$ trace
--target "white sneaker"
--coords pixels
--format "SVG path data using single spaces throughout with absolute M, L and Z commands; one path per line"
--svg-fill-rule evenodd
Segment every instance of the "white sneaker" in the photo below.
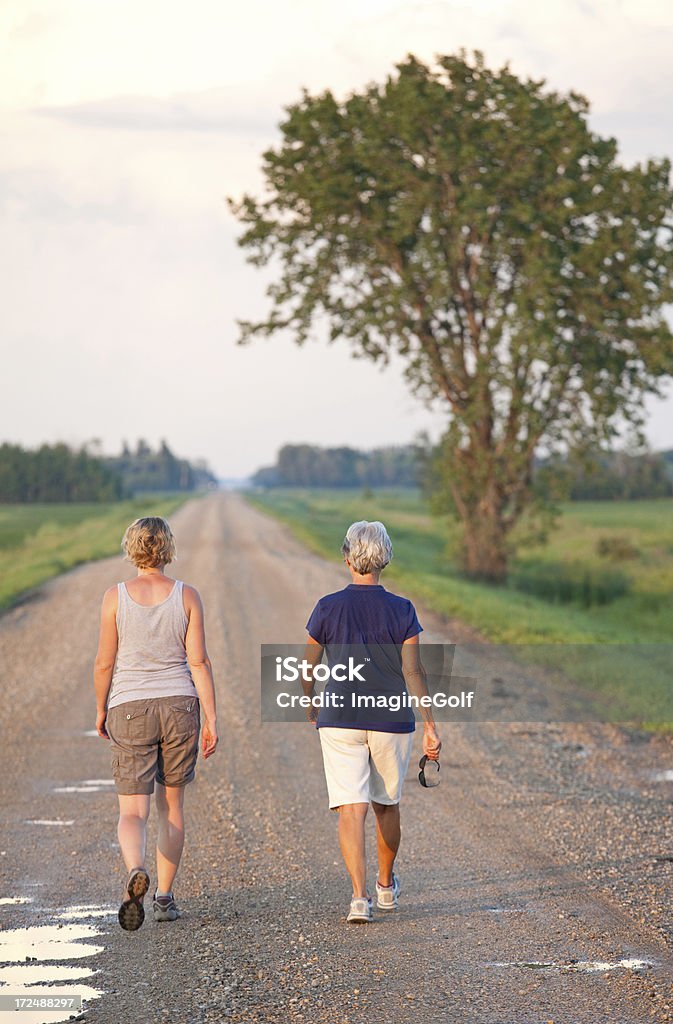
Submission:
M 377 899 L 377 907 L 382 910 L 389 911 L 398 909 L 398 896 L 401 888 L 399 880 L 394 871 L 392 874 L 392 885 L 389 887 L 384 887 L 379 884 L 377 879 L 376 887 Z
M 352 923 L 367 923 L 373 921 L 373 902 L 371 897 L 355 897 L 351 900 L 349 913 L 347 917 L 347 922 Z

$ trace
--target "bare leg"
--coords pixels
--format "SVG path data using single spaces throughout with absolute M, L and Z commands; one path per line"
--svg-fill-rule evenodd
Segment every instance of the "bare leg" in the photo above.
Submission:
M 366 880 L 365 837 L 365 820 L 369 805 L 366 803 L 344 804 L 339 807 L 339 839 L 342 855 L 347 869 L 351 878 L 354 897 L 367 897 Z
M 392 884 L 392 872 L 395 858 L 399 848 L 401 836 L 399 804 L 387 805 L 372 802 L 376 818 L 377 836 L 377 848 L 379 868 L 378 880 L 381 885 L 388 886 Z
M 144 867 L 145 861 L 146 835 L 146 826 L 150 810 L 150 796 L 142 794 L 134 795 L 119 795 L 120 815 L 118 825 L 118 837 L 124 861 L 128 872 L 137 867 Z
M 170 893 L 182 854 L 184 842 L 184 815 L 183 811 L 185 787 L 166 787 L 156 782 L 156 794 L 155 798 L 158 815 L 157 860 L 157 893 L 161 895 Z

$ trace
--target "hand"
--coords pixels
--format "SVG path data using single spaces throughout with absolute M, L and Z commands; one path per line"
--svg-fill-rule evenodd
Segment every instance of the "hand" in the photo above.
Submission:
M 215 752 L 219 740 L 215 723 L 206 719 L 203 726 L 202 733 L 202 753 L 204 758 L 207 758 Z
M 107 714 L 106 710 L 97 712 L 96 721 L 96 729 L 99 736 L 109 740 L 109 736 L 105 727 L 105 723 Z
M 426 724 L 424 728 L 423 745 L 423 753 L 431 760 L 438 760 L 439 755 L 442 745 L 434 724 Z
M 311 704 L 305 710 L 306 718 L 309 723 L 315 724 L 318 718 L 319 710 L 315 705 Z

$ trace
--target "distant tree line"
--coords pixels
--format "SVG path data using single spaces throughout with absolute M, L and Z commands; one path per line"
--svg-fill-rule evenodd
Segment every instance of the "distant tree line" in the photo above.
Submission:
M 264 487 L 327 487 L 342 488 L 363 486 L 376 487 L 413 487 L 418 485 L 422 446 L 416 445 L 383 447 L 368 451 L 347 447 L 324 448 L 307 444 L 289 444 L 281 447 L 275 465 L 258 470 L 252 477 L 252 484 Z
M 421 487 L 431 497 L 439 479 L 434 472 L 436 452 L 426 441 L 420 440 L 417 444 L 381 448 L 365 451 L 347 447 L 325 448 L 307 444 L 284 445 L 280 450 L 275 465 L 259 469 L 252 477 L 252 484 L 263 487 L 310 487 L 341 488 L 364 487 Z M 538 459 L 533 467 L 540 489 L 571 500 L 625 500 L 673 496 L 673 450 L 659 453 L 593 452 L 558 457 L 552 460 Z
M 190 491 L 213 486 L 218 482 L 203 461 L 192 462 L 176 457 L 163 440 L 156 452 L 141 438 L 133 451 L 124 443 L 121 455 L 106 460 L 108 465 L 120 476 L 126 488 L 130 493 L 160 491 Z
M 103 502 L 118 500 L 144 491 L 190 491 L 217 484 L 215 478 L 204 463 L 192 463 L 174 456 L 164 441 L 155 453 L 144 441 L 139 441 L 134 453 L 125 444 L 121 456 L 107 457 L 93 452 L 86 446 L 76 450 L 63 443 L 44 445 L 32 450 L 8 443 L 0 445 L 0 503 Z
M 570 500 L 630 500 L 673 496 L 673 450 L 659 453 L 591 452 L 585 455 L 573 454 L 563 460 L 559 459 L 541 464 L 546 470 L 558 475 L 564 490 Z
M 4 443 L 0 447 L 0 499 L 2 503 L 100 502 L 121 499 L 125 493 L 124 483 L 120 475 L 101 458 L 91 454 L 85 449 L 73 450 L 64 444 L 44 445 L 35 450 L 27 450 L 17 445 Z

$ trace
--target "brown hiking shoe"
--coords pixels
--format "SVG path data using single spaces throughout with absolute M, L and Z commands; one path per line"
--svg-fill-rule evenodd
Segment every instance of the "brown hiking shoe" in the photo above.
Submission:
M 144 868 L 134 868 L 129 874 L 126 885 L 124 898 L 119 909 L 118 916 L 120 925 L 124 930 L 133 931 L 139 929 L 143 922 L 145 915 L 142 901 L 149 888 L 149 876 Z

